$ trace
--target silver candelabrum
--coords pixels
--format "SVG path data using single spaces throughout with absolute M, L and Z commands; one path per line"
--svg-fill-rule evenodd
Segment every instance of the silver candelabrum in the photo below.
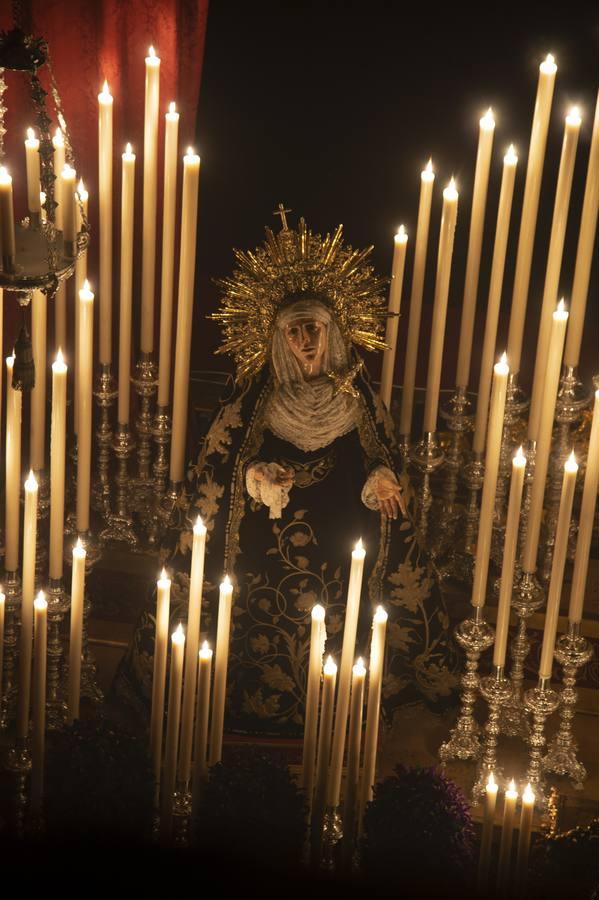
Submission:
M 471 558 L 464 537 L 457 537 L 458 525 L 464 515 L 464 508 L 456 503 L 459 474 L 463 466 L 463 451 L 462 444 L 465 433 L 471 429 L 472 419 L 470 414 L 471 404 L 465 388 L 457 388 L 447 404 L 441 408 L 440 415 L 446 422 L 451 438 L 446 454 L 444 467 L 445 477 L 436 544 L 439 572 L 442 577 L 453 577 L 468 581 L 471 576 Z
M 17 625 L 22 598 L 21 589 L 21 581 L 17 571 L 5 571 L 2 586 L 5 597 L 5 620 L 4 635 L 3 676 L 2 683 L 3 693 L 0 705 L 0 726 L 2 730 L 6 728 L 12 715 L 15 698 L 17 642 L 18 642 Z
M 576 683 L 577 671 L 589 662 L 593 655 L 592 645 L 580 635 L 580 624 L 570 623 L 568 632 L 557 641 L 554 658 L 562 665 L 564 686 L 559 697 L 559 707 L 560 723 L 559 728 L 549 745 L 547 754 L 542 761 L 543 771 L 569 777 L 576 789 L 582 789 L 587 775 L 585 767 L 577 756 L 577 743 L 572 732 L 572 723 L 575 715 L 577 699 Z
M 532 720 L 531 732 L 528 739 L 529 747 L 529 763 L 526 778 L 534 790 L 540 808 L 545 808 L 547 804 L 547 795 L 543 775 L 543 757 L 546 744 L 546 720 L 559 706 L 559 694 L 551 688 L 550 679 L 540 678 L 537 686 L 525 692 L 524 699 L 524 704 L 531 714 Z
M 95 388 L 93 393 L 100 413 L 96 431 L 97 463 L 97 476 L 93 486 L 92 497 L 94 508 L 102 515 L 105 520 L 109 519 L 111 512 L 110 462 L 111 458 L 112 430 L 110 411 L 118 394 L 116 383 L 111 371 L 111 364 L 102 364 L 96 382 Z
M 510 701 L 512 697 L 512 684 L 505 676 L 503 666 L 496 666 L 491 675 L 480 680 L 480 692 L 487 702 L 489 710 L 484 730 L 485 732 L 482 757 L 478 771 L 478 775 L 472 790 L 473 801 L 477 802 L 485 793 L 486 785 L 491 772 L 499 780 L 503 772 L 497 763 L 497 747 L 500 730 L 499 722 L 501 711 Z
M 46 592 L 48 604 L 48 634 L 47 657 L 48 662 L 47 681 L 46 720 L 48 730 L 58 730 L 65 724 L 67 713 L 67 708 L 64 698 L 61 685 L 61 671 L 63 659 L 63 647 L 61 635 L 61 625 L 70 608 L 70 595 L 65 591 L 63 579 L 50 579 Z
M 473 708 L 476 701 L 480 683 L 478 672 L 478 666 L 481 653 L 492 645 L 494 640 L 494 629 L 484 620 L 482 609 L 476 606 L 473 617 L 465 619 L 457 628 L 455 634 L 456 640 L 466 653 L 466 665 L 461 680 L 462 693 L 460 711 L 457 722 L 451 732 L 449 740 L 440 746 L 439 756 L 443 764 L 455 758 L 464 760 L 477 758 L 481 749 L 478 727 L 473 715 Z
M 430 476 L 444 463 L 445 455 L 439 443 L 437 432 L 427 432 L 419 442 L 413 446 L 410 452 L 410 459 L 420 472 L 422 477 L 421 488 L 417 506 L 417 523 L 418 529 L 423 539 L 427 537 L 429 514 L 433 499 L 430 484 Z
M 112 440 L 112 447 L 117 463 L 115 479 L 116 486 L 113 504 L 107 520 L 107 524 L 100 535 L 101 541 L 125 541 L 131 546 L 136 547 L 138 539 L 129 510 L 129 479 L 128 464 L 135 447 L 128 425 L 118 424 Z
M 512 596 L 511 604 L 516 613 L 519 623 L 510 643 L 510 654 L 512 661 L 510 676 L 512 691 L 512 701 L 502 709 L 499 721 L 501 732 L 508 736 L 518 736 L 526 738 L 529 733 L 529 724 L 527 710 L 523 696 L 524 666 L 530 650 L 530 643 L 527 636 L 527 620 L 545 603 L 545 594 L 534 575 L 530 573 L 522 573 Z

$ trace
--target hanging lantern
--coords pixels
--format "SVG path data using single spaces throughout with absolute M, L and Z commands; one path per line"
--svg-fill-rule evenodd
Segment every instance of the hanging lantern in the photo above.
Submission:
M 0 34 L 0 287 L 14 294 L 23 311 L 23 322 L 15 347 L 16 355 L 12 386 L 23 391 L 33 387 L 35 377 L 31 344 L 25 316 L 34 290 L 40 290 L 53 300 L 60 282 L 73 274 L 77 257 L 86 249 L 89 239 L 89 225 L 81 200 L 75 190 L 75 161 L 69 133 L 51 64 L 48 46 L 43 39 L 34 37 L 18 27 Z M 37 131 L 30 129 L 27 152 L 36 180 L 39 161 L 39 185 L 42 199 L 36 203 L 37 185 L 28 191 L 29 216 L 18 222 L 14 219 L 11 171 L 24 171 L 26 166 L 11 166 L 5 155 L 5 117 L 8 96 L 5 69 L 26 79 L 32 107 L 32 115 Z M 59 175 L 64 190 L 59 190 L 54 167 L 55 146 L 50 133 L 58 127 L 64 146 L 65 169 Z

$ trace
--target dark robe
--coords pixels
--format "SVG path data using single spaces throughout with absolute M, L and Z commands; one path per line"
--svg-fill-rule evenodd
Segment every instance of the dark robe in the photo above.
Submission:
M 340 657 L 351 552 L 358 538 L 362 538 L 366 552 L 356 652 L 368 661 L 372 616 L 378 603 L 389 613 L 382 712 L 388 721 L 399 706 L 424 700 L 437 707 L 447 701 L 456 686 L 455 653 L 448 631 L 449 619 L 433 568 L 417 541 L 411 515 L 391 521 L 364 506 L 360 495 L 368 474 L 380 464 L 393 469 L 401 480 L 410 513 L 412 501 L 408 480 L 397 471 L 391 421 L 364 373 L 356 377 L 361 413 L 360 425 L 322 449 L 306 452 L 276 436 L 263 425 L 264 406 L 274 384 L 266 369 L 253 382 L 237 387 L 230 398 L 223 401 L 200 448 L 197 462 L 189 469 L 186 495 L 177 508 L 177 519 L 165 558 L 173 573 L 171 625 L 186 618 L 193 522 L 200 513 L 209 530 L 201 627 L 203 636 L 214 642 L 218 604 L 218 584 L 227 571 L 235 583 L 225 730 L 289 736 L 302 735 L 309 656 L 311 608 L 318 602 L 326 608 L 327 652 Z M 293 467 L 296 477 L 280 519 L 269 519 L 269 509 L 249 497 L 244 483 L 247 466 L 257 459 Z M 148 700 L 151 695 L 155 602 L 142 617 L 118 679 L 121 691 Z

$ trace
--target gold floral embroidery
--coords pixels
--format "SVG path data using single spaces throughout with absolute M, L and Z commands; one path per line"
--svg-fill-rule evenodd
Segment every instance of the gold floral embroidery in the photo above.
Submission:
M 231 434 L 231 429 L 240 427 L 242 423 L 240 415 L 241 410 L 242 398 L 238 397 L 236 401 L 223 407 L 223 408 L 214 421 L 206 437 L 206 454 L 209 455 L 216 452 L 223 457 L 223 462 L 227 461 L 229 457 L 229 447 L 232 441 Z

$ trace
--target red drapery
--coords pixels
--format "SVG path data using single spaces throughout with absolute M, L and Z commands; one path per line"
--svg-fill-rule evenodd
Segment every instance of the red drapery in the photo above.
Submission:
M 170 100 L 175 100 L 180 114 L 180 145 L 182 149 L 194 141 L 209 0 L 97 0 L 68 4 L 61 0 L 30 0 L 21 4 L 26 26 L 30 25 L 32 34 L 46 38 L 53 68 L 75 154 L 78 178 L 82 176 L 90 194 L 90 220 L 93 236 L 97 235 L 97 138 L 98 94 L 106 77 L 114 98 L 114 228 L 115 250 L 118 246 L 118 213 L 120 201 L 120 154 L 128 140 L 137 152 L 136 196 L 136 218 L 139 223 L 141 212 L 141 180 L 143 161 L 144 59 L 151 44 L 161 59 L 160 107 L 165 113 Z M 20 73 L 7 72 L 6 154 L 8 165 L 14 164 L 15 211 L 18 218 L 26 214 L 26 196 L 23 140 L 27 126 L 32 124 L 33 108 L 27 92 L 27 79 Z M 14 338 L 15 305 L 6 303 L 6 348 Z M 6 30 L 13 26 L 9 3 L 0 10 L 0 28 Z M 90 276 L 96 277 L 97 242 L 94 238 L 90 248 Z M 118 277 L 118 255 L 115 254 L 113 296 Z M 162 153 L 159 157 L 159 183 L 161 179 Z M 162 122 L 158 143 L 163 140 Z M 52 111 L 53 105 L 49 96 L 48 104 Z

